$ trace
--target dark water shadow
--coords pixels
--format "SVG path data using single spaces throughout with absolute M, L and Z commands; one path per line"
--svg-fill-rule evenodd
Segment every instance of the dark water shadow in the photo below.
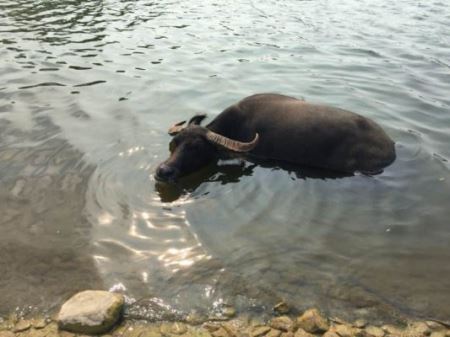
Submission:
M 91 226 L 83 214 L 86 190 L 90 177 L 96 168 L 85 163 L 83 159 L 83 154 L 73 147 L 66 141 L 57 137 L 58 129 L 49 119 L 41 119 L 38 127 L 29 134 L 13 128 L 5 129 L 0 126 L 0 134 L 16 140 L 13 146 L 6 145 L 0 146 L 0 228 L 1 232 L 0 249 L 0 316 L 7 316 L 14 311 L 19 317 L 35 313 L 51 313 L 57 310 L 63 301 L 78 291 L 88 289 L 103 289 L 104 285 L 93 257 L 91 241 Z
M 256 167 L 261 167 L 276 170 L 281 170 L 285 171 L 292 176 L 292 180 L 319 179 L 339 179 L 353 176 L 355 174 L 338 172 L 324 169 L 303 166 L 299 166 L 284 162 L 251 158 L 252 159 L 235 159 L 215 162 L 194 173 L 182 178 L 175 183 L 156 182 L 155 189 L 162 202 L 174 202 L 182 196 L 195 191 L 203 182 L 215 182 L 223 185 L 230 184 L 239 183 L 243 177 L 252 176 Z

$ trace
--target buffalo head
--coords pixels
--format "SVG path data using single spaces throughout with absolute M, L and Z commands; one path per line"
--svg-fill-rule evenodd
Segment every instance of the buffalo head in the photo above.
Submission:
M 170 143 L 169 147 L 171 154 L 169 158 L 158 166 L 155 176 L 157 180 L 173 182 L 179 177 L 194 172 L 207 165 L 214 160 L 217 160 L 220 149 L 236 152 L 247 152 L 252 150 L 258 143 L 259 137 L 257 133 L 251 142 L 243 142 L 231 139 L 212 131 L 207 128 L 199 125 L 207 115 L 195 115 L 184 127 L 185 121 L 177 123 L 170 128 L 168 132 L 173 138 Z

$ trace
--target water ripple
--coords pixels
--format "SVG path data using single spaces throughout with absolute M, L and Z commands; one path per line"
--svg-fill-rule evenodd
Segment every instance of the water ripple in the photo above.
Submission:
M 99 84 L 106 83 L 106 81 L 102 80 L 99 80 L 95 81 L 74 85 L 74 87 L 80 87 L 91 86 Z
M 42 82 L 44 83 L 34 84 L 36 85 L 24 86 L 17 88 L 20 89 L 27 89 L 39 87 L 56 86 L 66 86 L 66 85 L 61 83 L 55 82 Z

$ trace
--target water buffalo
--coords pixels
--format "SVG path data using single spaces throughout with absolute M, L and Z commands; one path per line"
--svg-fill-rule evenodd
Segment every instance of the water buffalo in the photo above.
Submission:
M 360 115 L 341 109 L 307 103 L 295 98 L 277 94 L 257 94 L 245 98 L 226 109 L 205 127 L 200 125 L 205 115 L 194 116 L 184 127 L 185 122 L 176 123 L 169 130 L 169 134 L 174 136 L 170 144 L 171 156 L 157 167 L 156 178 L 163 181 L 174 181 L 179 177 L 192 173 L 227 153 L 239 153 L 249 158 L 274 160 L 302 166 L 314 167 L 349 173 L 360 172 L 371 174 L 381 173 L 382 169 L 393 162 L 396 157 L 394 143 L 377 123 Z

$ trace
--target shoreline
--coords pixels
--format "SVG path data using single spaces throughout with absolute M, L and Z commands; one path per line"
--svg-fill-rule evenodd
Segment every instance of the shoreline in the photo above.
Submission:
M 442 322 L 435 320 L 405 320 L 395 325 L 391 324 L 375 325 L 363 319 L 358 319 L 352 322 L 347 322 L 339 318 L 323 316 L 318 309 L 309 309 L 300 314 L 291 314 L 288 308 L 281 303 L 281 309 L 278 313 L 275 306 L 273 315 L 269 319 L 262 316 L 246 314 L 238 315 L 232 311 L 228 312 L 228 317 L 212 319 L 206 319 L 193 314 L 182 320 L 149 322 L 147 321 L 131 319 L 125 316 L 109 331 L 98 336 L 109 337 L 246 337 L 312 337 L 316 336 L 333 337 L 450 337 L 450 325 L 446 322 Z M 14 314 L 7 318 L 0 318 L 0 337 L 71 337 L 86 336 L 86 333 L 76 333 L 63 330 L 59 327 L 55 316 L 37 316 L 25 319 L 19 318 Z

